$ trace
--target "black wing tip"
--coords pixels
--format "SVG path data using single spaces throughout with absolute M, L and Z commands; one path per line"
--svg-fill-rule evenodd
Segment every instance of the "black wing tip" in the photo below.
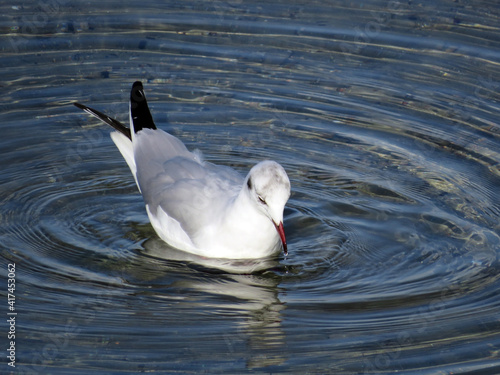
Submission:
M 81 104 L 77 102 L 74 102 L 73 105 L 74 105 L 80 109 L 85 111 L 87 108 L 86 106 Z
M 143 85 L 141 81 L 135 81 L 132 86 L 130 97 L 130 103 L 131 117 L 133 122 L 134 132 L 136 133 L 145 128 L 154 130 L 157 129 L 149 109 L 144 91 Z M 93 116 L 98 118 L 126 136 L 131 140 L 131 130 L 116 120 L 96 110 L 77 102 L 73 102 L 73 105 Z
M 147 104 L 143 85 L 141 81 L 137 81 L 133 83 L 130 94 L 130 100 L 132 104 L 135 108 L 136 107 L 146 102 L 146 106 Z
M 123 134 L 129 139 L 131 140 L 131 134 L 130 129 L 117 120 L 106 115 L 94 109 L 84 105 L 77 102 L 72 103 L 78 108 L 95 117 L 104 122 L 112 127 L 116 130 Z
M 135 81 L 132 86 L 130 96 L 130 104 L 131 118 L 133 123 L 134 133 L 137 133 L 143 129 L 157 129 L 156 125 L 155 125 L 151 114 L 148 106 L 143 86 L 141 81 Z
M 132 90 L 133 89 L 137 87 L 140 87 L 138 88 L 143 89 L 143 86 L 141 81 L 135 81 L 132 86 Z

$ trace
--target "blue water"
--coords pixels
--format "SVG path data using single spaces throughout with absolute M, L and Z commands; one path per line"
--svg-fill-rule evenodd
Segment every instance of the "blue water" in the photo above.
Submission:
M 491 1 L 347 2 L 166 1 L 114 2 L 44 0 L 2 5 L 1 29 L 0 176 L 0 258 L 3 314 L 1 374 L 176 373 L 491 374 L 500 374 L 499 270 L 500 218 L 500 71 L 500 6 Z M 259 160 L 274 159 L 285 167 L 292 184 L 292 195 L 285 211 L 285 229 L 289 245 L 288 257 L 241 262 L 194 257 L 166 246 L 154 233 L 129 169 L 109 137 L 110 129 L 71 105 L 79 101 L 126 122 L 130 85 L 136 80 L 143 81 L 156 124 L 202 152 L 207 160 L 246 172 Z M 15 369 L 5 355 L 10 347 L 8 313 L 15 312 Z M 15 311 L 9 309 L 8 264 L 15 264 Z

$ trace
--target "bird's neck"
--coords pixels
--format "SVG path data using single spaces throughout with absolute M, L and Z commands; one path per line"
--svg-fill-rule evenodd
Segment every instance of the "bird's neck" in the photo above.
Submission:
M 224 224 L 219 228 L 229 233 L 237 233 L 236 243 L 231 246 L 242 249 L 240 251 L 262 252 L 269 256 L 273 251 L 279 239 L 275 228 L 271 220 L 255 206 L 251 199 L 246 191 L 241 191 L 237 197 L 228 205 L 226 214 L 224 216 Z

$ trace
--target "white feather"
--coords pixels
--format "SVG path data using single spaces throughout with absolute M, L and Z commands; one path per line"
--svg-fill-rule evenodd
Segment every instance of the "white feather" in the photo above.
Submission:
M 282 223 L 284 207 L 290 195 L 290 182 L 284 169 L 276 162 L 264 161 L 254 166 L 245 178 L 231 168 L 216 165 L 203 161 L 200 153 L 191 153 L 180 140 L 156 127 L 152 121 L 140 81 L 133 85 L 137 101 L 132 90 L 130 110 L 130 140 L 125 134 L 129 132 L 121 123 L 91 108 L 77 104 L 82 109 L 124 133 L 116 132 L 111 133 L 112 139 L 127 163 L 144 198 L 147 212 L 153 227 L 162 240 L 179 249 L 205 257 L 243 259 L 267 257 L 280 251 L 283 245 L 286 251 L 286 242 Z M 132 117 L 132 100 L 135 100 L 135 115 Z M 134 121 L 140 130 L 136 133 L 134 129 Z

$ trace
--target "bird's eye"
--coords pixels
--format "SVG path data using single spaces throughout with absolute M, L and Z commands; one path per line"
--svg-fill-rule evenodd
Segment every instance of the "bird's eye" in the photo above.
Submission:
M 258 196 L 259 201 L 263 204 L 266 204 L 266 201 L 260 196 Z

